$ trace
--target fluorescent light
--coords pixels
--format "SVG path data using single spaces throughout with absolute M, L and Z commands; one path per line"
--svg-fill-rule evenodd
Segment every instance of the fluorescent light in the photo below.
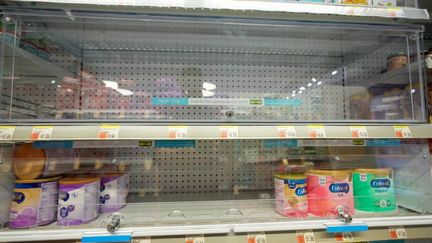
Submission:
M 106 87 L 114 89 L 118 89 L 118 83 L 116 81 L 102 80 L 102 81 L 105 85 Z
M 51 83 L 54 84 L 56 83 L 56 80 L 52 80 Z
M 297 91 L 295 90 L 291 92 L 293 93 L 291 94 L 296 94 Z
M 305 87 L 300 87 L 299 89 L 300 91 L 304 91 L 305 89 Z M 300 92 L 299 91 L 299 93 L 300 93 Z
M 322 81 L 320 81 L 316 83 L 318 84 L 316 85 L 321 85 L 322 83 Z
M 290 95 L 293 97 L 294 97 L 297 95 L 295 94 Z
M 300 94 L 301 94 L 304 92 L 302 91 L 297 92 Z
M 133 95 L 133 91 L 125 89 L 117 88 L 118 89 L 114 89 L 124 96 L 128 96 Z
M 210 97 L 215 95 L 215 92 L 206 90 L 202 90 L 202 96 L 205 97 Z
M 332 72 L 332 75 L 336 75 L 338 72 L 339 71 L 335 70 Z
M 216 85 L 208 82 L 204 82 L 202 86 L 203 88 L 204 89 L 209 91 L 214 90 L 217 88 Z
M 308 83 L 307 87 L 308 85 L 308 87 L 312 86 L 312 83 Z
M 318 80 L 316 78 L 312 78 L 312 81 L 315 82 Z
M 417 90 L 413 89 L 409 92 L 412 94 L 416 92 L 416 91 Z

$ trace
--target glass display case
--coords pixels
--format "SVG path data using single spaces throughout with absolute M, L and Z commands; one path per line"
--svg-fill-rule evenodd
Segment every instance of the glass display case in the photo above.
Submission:
M 133 238 L 150 237 L 157 242 L 180 236 L 188 243 L 209 241 L 266 242 L 294 241 L 307 234 L 320 242 L 385 240 L 394 239 L 432 239 L 432 168 L 428 138 L 432 138 L 432 126 L 428 124 L 426 85 L 422 52 L 422 26 L 399 21 L 423 13 L 415 1 L 312 1 L 256 2 L 248 15 L 232 14 L 240 4 L 213 11 L 205 2 L 191 2 L 188 10 L 173 10 L 149 3 L 135 2 L 136 11 L 72 5 L 55 8 L 46 3 L 16 6 L 10 2 L 2 8 L 0 54 L 0 121 L 0 242 L 64 240 L 80 240 L 84 242 L 131 242 Z M 255 12 L 277 6 L 298 6 L 316 15 L 315 8 L 332 9 L 354 21 L 341 21 L 303 20 L 275 15 L 263 16 Z M 216 6 L 242 1 L 219 1 Z M 357 20 L 360 9 L 365 16 L 362 22 Z M 378 22 L 368 23 L 373 17 L 381 17 Z M 201 10 L 194 9 L 204 3 Z

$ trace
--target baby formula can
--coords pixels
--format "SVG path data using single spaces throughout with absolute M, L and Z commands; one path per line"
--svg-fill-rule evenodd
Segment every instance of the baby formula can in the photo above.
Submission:
M 76 177 L 74 178 L 65 178 L 60 181 L 58 205 L 58 225 L 79 225 L 88 222 L 97 218 L 99 214 L 99 209 L 100 177 Z
M 351 171 L 347 170 L 312 170 L 307 172 L 307 176 L 308 182 L 307 186 L 308 196 L 309 212 L 314 215 L 322 217 L 335 216 L 342 210 L 348 214 L 354 214 L 354 205 L 351 176 Z
M 276 212 L 284 216 L 302 217 L 306 217 L 308 213 L 308 204 L 307 197 L 306 184 L 307 178 L 305 174 L 301 173 L 292 173 L 288 174 L 276 174 L 274 179 L 275 187 L 275 194 Z
M 111 212 L 117 211 L 126 205 L 126 200 L 128 193 L 128 175 L 123 173 L 114 173 L 110 174 L 106 174 L 101 176 L 101 189 L 100 187 L 101 192 L 100 196 L 101 210 L 102 213 Z
M 16 180 L 15 185 L 13 199 L 11 205 L 9 217 L 9 228 L 29 228 L 48 224 L 56 220 L 57 213 L 58 187 L 58 181 L 61 177 L 56 177 L 54 178 L 50 178 L 34 180 Z
M 369 212 L 386 212 L 396 210 L 396 202 L 394 190 L 393 175 L 393 170 L 390 168 L 382 168 L 380 169 L 358 169 L 354 170 L 353 175 L 354 196 L 355 208 L 358 210 Z

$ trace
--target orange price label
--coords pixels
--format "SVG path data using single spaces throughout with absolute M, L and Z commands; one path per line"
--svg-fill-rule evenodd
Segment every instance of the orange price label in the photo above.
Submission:
M 335 240 L 338 242 L 353 242 L 354 240 L 354 238 L 351 232 L 345 232 L 343 233 L 336 233 L 335 236 Z
M 408 237 L 405 228 L 401 227 L 390 227 L 389 230 L 389 235 L 391 239 L 406 239 Z
M 351 132 L 351 136 L 354 138 L 368 138 L 368 132 L 365 126 L 351 126 L 350 128 Z
M 307 232 L 298 232 L 296 233 L 297 243 L 315 243 L 316 241 L 315 237 L 313 232 L 309 231 L 305 231 Z
M 219 137 L 225 139 L 238 138 L 238 127 L 236 126 L 221 126 L 219 129 Z
M 186 126 L 170 126 L 168 129 L 168 138 L 177 139 L 182 139 L 187 138 L 188 127 Z
M 204 236 L 186 236 L 186 241 L 184 242 L 189 243 L 205 243 L 205 241 Z
M 264 233 L 259 233 L 261 234 L 248 234 L 247 239 L 247 243 L 266 243 L 266 237 Z
M 294 126 L 278 126 L 277 129 L 278 137 L 281 138 L 297 138 L 297 136 L 296 131 Z
M 393 129 L 394 127 L 395 136 L 398 138 L 412 138 L 412 134 L 409 127 L 407 126 L 394 126 Z
M 99 127 L 98 138 L 101 139 L 117 139 L 119 136 L 119 132 L 120 126 L 118 125 L 103 125 Z
M 326 138 L 326 134 L 325 127 L 321 125 L 312 125 L 308 126 L 308 134 L 310 138 Z
M 53 127 L 51 126 L 35 126 L 33 128 L 30 136 L 31 140 L 50 140 L 52 135 L 53 129 Z

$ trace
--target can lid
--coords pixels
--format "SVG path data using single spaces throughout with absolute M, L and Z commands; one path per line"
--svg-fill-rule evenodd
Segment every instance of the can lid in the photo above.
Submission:
M 407 56 L 405 52 L 398 52 L 400 53 L 395 53 L 388 56 L 387 59 L 390 59 L 396 57 L 402 56 L 406 57 Z
M 355 169 L 354 172 L 361 173 L 367 173 L 379 175 L 391 175 L 393 170 L 390 168 L 373 168 L 375 169 L 369 168 L 363 168 L 359 169 Z
M 103 177 L 110 177 L 108 178 L 115 177 L 119 177 L 124 175 L 127 173 L 117 172 L 108 172 L 110 173 L 105 173 L 100 176 Z
M 309 175 L 314 175 L 327 176 L 331 176 L 339 180 L 343 179 L 350 176 L 352 172 L 351 170 L 310 170 L 306 172 Z
M 17 184 L 34 183 L 39 183 L 55 181 L 59 180 L 62 177 L 60 176 L 56 176 L 58 177 L 45 178 L 41 179 L 27 180 L 16 180 L 15 183 Z
M 302 173 L 291 173 L 289 174 L 275 174 L 275 178 L 282 179 L 283 179 L 300 180 L 305 179 L 307 178 L 306 174 Z
M 26 180 L 30 180 L 35 179 L 41 176 L 45 166 L 46 159 L 46 155 L 43 149 L 35 149 L 31 143 L 27 143 L 25 144 L 19 145 L 17 149 L 15 149 L 13 156 L 12 166 L 12 170 L 15 175 L 18 179 Z
M 94 182 L 100 180 L 100 178 L 98 177 L 68 177 L 60 180 L 59 183 L 62 185 L 81 184 L 85 184 Z

